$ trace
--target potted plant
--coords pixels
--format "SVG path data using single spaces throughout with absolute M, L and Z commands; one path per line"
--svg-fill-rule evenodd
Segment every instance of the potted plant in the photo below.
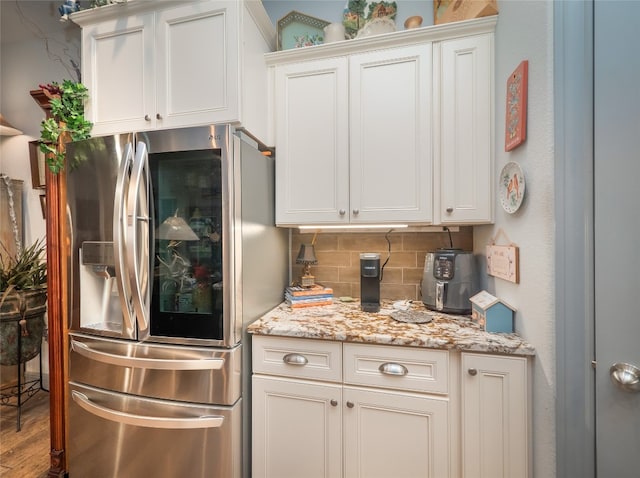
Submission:
M 60 139 L 74 141 L 89 138 L 93 124 L 84 118 L 84 102 L 88 97 L 88 90 L 82 83 L 69 80 L 63 80 L 62 84 L 55 82 L 39 86 L 49 100 L 51 115 L 41 123 L 41 135 L 40 150 L 45 153 L 48 166 L 52 172 L 56 174 L 61 171 L 64 165 L 64 152 L 59 147 Z
M 44 314 L 46 310 L 46 302 L 47 292 L 46 283 L 47 279 L 44 240 L 38 240 L 30 246 L 22 249 L 12 258 L 6 247 L 0 241 L 0 247 L 5 254 L 0 256 L 0 365 L 15 365 L 32 359 L 39 353 L 44 327 Z M 20 341 L 20 356 L 18 357 L 18 341 Z

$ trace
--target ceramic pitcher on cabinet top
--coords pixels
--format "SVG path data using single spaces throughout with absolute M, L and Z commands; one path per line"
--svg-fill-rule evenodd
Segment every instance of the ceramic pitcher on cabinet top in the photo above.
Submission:
M 338 41 L 342 41 L 346 39 L 345 32 L 345 26 L 341 23 L 331 23 L 324 27 L 324 43 L 330 43 Z

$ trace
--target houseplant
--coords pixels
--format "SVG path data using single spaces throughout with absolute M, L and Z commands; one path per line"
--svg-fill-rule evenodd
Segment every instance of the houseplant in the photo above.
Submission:
M 47 292 L 46 283 L 47 279 L 44 240 L 38 240 L 28 247 L 24 248 L 12 257 L 5 246 L 0 241 L 0 248 L 5 255 L 0 255 L 0 365 L 15 365 L 32 359 L 39 353 L 44 327 L 44 314 L 46 310 L 46 302 Z M 20 356 L 18 359 L 18 337 L 20 341 Z
M 82 83 L 69 80 L 63 80 L 62 84 L 55 82 L 44 85 L 38 85 L 49 99 L 51 113 L 41 124 L 41 137 L 40 150 L 45 153 L 48 166 L 53 173 L 57 173 L 61 171 L 64 165 L 64 152 L 59 146 L 60 139 L 74 141 L 89 138 L 93 124 L 84 118 L 84 102 L 88 97 L 88 90 Z

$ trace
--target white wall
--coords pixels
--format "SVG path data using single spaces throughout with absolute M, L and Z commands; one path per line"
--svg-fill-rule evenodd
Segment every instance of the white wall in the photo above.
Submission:
M 536 347 L 533 383 L 533 449 L 534 477 L 547 478 L 555 476 L 555 390 L 556 384 L 555 361 L 555 325 L 554 210 L 553 74 L 553 6 L 551 1 L 501 0 L 496 34 L 495 163 L 494 176 L 496 183 L 502 167 L 509 161 L 516 161 L 522 166 L 526 181 L 525 199 L 520 209 L 514 214 L 505 213 L 496 197 L 496 220 L 494 226 L 474 227 L 474 251 L 484 255 L 485 247 L 501 228 L 510 240 L 519 246 L 520 262 L 520 284 L 515 284 L 489 276 L 486 286 L 488 290 L 517 308 L 516 321 L 517 332 Z M 529 61 L 529 78 L 527 139 L 523 144 L 510 152 L 504 152 L 506 81 L 511 72 L 525 59 Z
M 14 179 L 23 180 L 24 245 L 28 245 L 46 236 L 46 225 L 42 215 L 39 196 L 41 192 L 32 188 L 28 142 L 40 138 L 40 122 L 45 118 L 44 113 L 29 94 L 30 90 L 38 89 L 38 84 L 67 79 L 77 80 L 70 59 L 79 65 L 80 51 L 80 28 L 70 22 L 60 23 L 57 8 L 61 1 L 0 1 L 0 111 L 9 122 L 25 134 L 17 136 L 0 137 L 0 172 Z M 45 342 L 42 351 L 45 386 L 48 386 L 48 348 Z M 28 364 L 28 370 L 37 371 L 37 358 Z
M 61 1 L 0 1 L 0 110 L 5 118 L 25 134 L 18 136 L 0 138 L 0 172 L 14 179 L 24 180 L 25 244 L 29 244 L 38 238 L 45 237 L 45 223 L 42 216 L 38 190 L 32 189 L 28 142 L 40 138 L 40 123 L 44 118 L 44 113 L 29 94 L 30 90 L 38 89 L 38 84 L 67 79 L 77 80 L 70 59 L 79 65 L 80 51 L 80 28 L 70 22 L 60 23 L 57 8 Z

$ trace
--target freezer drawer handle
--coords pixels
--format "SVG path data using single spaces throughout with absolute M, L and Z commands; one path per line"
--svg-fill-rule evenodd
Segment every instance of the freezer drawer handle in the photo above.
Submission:
M 86 344 L 72 339 L 71 344 L 72 350 L 90 359 L 109 364 L 128 367 L 165 370 L 218 370 L 222 368 L 224 364 L 224 359 L 220 358 L 180 359 L 165 359 L 143 358 L 125 356 L 94 350 Z
M 168 429 L 186 429 L 209 428 L 221 428 L 225 417 L 219 416 L 212 416 L 208 415 L 199 417 L 187 418 L 156 417 L 150 416 L 136 415 L 110 409 L 97 404 L 93 402 L 85 395 L 74 390 L 71 393 L 73 400 L 81 407 L 88 412 L 96 416 L 122 424 L 145 427 Z

